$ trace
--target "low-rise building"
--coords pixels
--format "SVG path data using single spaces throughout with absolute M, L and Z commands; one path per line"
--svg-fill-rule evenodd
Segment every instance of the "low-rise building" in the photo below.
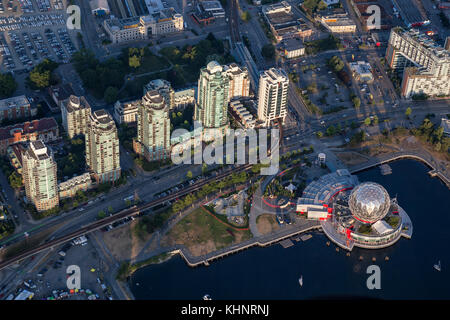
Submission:
M 443 127 L 444 131 L 443 132 L 445 136 L 450 137 L 450 119 L 442 118 L 441 121 L 441 125 L 439 126 Z
M 114 111 L 113 116 L 115 120 L 119 125 L 125 123 L 129 125 L 131 124 L 135 125 L 137 121 L 137 116 L 138 108 L 140 101 L 141 100 L 133 100 L 135 101 L 123 102 L 117 101 L 114 106 Z
M 59 138 L 59 131 L 57 121 L 53 118 L 43 118 L 41 119 L 13 125 L 0 128 L 0 154 L 6 154 L 7 148 L 11 145 L 19 142 L 41 140 L 46 143 L 58 140 Z
M 85 173 L 74 177 L 58 184 L 58 188 L 60 200 L 61 199 L 75 196 L 77 191 L 82 190 L 80 191 L 85 191 L 89 190 L 93 186 L 91 178 L 89 173 Z
M 196 101 L 195 99 L 196 95 L 196 87 L 191 87 L 193 88 L 188 88 L 175 91 L 174 94 L 174 108 L 183 108 L 189 105 L 194 105 Z
M 345 11 L 340 11 L 338 12 L 334 11 L 329 13 L 323 14 L 318 16 L 317 20 L 323 24 L 330 32 L 335 33 L 356 33 L 356 26 L 355 22 L 351 19 Z
M 22 155 L 26 148 L 22 143 L 17 143 L 12 145 L 7 148 L 7 154 L 11 164 L 17 172 L 17 173 L 22 174 L 22 166 L 23 168 L 22 159 Z
M 202 11 L 209 13 L 215 18 L 224 18 L 225 16 L 225 11 L 222 6 L 220 2 L 221 1 L 213 0 L 206 0 L 204 1 L 199 1 L 198 5 Z
M 37 113 L 37 108 L 31 106 L 30 100 L 24 95 L 13 97 L 1 100 L 0 101 L 0 121 L 7 120 L 11 120 L 35 116 Z
M 238 118 L 240 123 L 241 123 L 244 128 L 254 128 L 256 124 L 256 119 L 254 119 L 253 115 L 249 112 L 247 107 L 246 107 L 242 101 L 238 100 L 235 100 L 230 102 L 230 108 L 233 114 Z M 252 100 L 251 101 L 255 106 L 255 102 Z
M 104 21 L 104 28 L 110 39 L 114 44 L 140 40 L 144 40 L 152 37 L 170 33 L 182 31 L 184 29 L 183 16 L 175 11 L 172 7 L 143 16 L 127 18 L 123 19 L 111 18 Z
M 285 58 L 290 59 L 296 58 L 304 55 L 305 53 L 305 47 L 300 39 L 296 38 L 289 38 L 291 39 L 286 39 L 281 41 L 278 46 L 278 50 L 280 50 L 282 54 Z
M 58 107 L 54 108 L 49 104 L 49 106 L 52 112 L 59 112 L 62 105 L 63 101 L 67 100 L 71 95 L 75 95 L 75 93 L 72 88 L 70 84 L 65 84 L 61 85 L 58 85 L 50 86 L 48 90 L 48 92 L 50 96 L 56 105 Z
M 291 11 L 291 5 L 285 1 L 282 2 L 264 6 L 262 10 L 265 18 L 270 28 L 272 33 L 278 42 L 284 39 L 295 37 L 299 37 L 304 38 L 312 36 L 313 30 L 307 26 L 304 22 Z
M 349 63 L 354 79 L 358 81 L 365 82 L 372 82 L 373 80 L 372 68 L 368 62 L 360 61 L 356 61 L 358 62 L 351 62 Z
M 91 0 L 89 4 L 92 12 L 94 15 L 101 16 L 106 15 L 110 13 L 110 9 L 107 0 Z

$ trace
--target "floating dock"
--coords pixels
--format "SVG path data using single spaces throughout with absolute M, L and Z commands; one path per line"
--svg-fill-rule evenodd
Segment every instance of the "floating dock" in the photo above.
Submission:
M 384 175 L 388 175 L 392 173 L 392 169 L 388 164 L 384 164 L 380 166 L 381 173 L 384 177 Z
M 287 239 L 283 240 L 279 242 L 283 248 L 287 248 L 293 246 L 294 244 L 290 239 Z
M 306 241 L 312 238 L 312 235 L 310 234 L 305 234 L 307 235 L 303 235 L 300 237 L 302 241 Z

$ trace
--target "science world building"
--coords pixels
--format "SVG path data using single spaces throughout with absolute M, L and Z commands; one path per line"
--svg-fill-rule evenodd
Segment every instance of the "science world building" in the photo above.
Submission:
M 396 198 L 392 198 L 382 185 L 372 182 L 360 183 L 355 175 L 351 175 L 346 169 L 325 175 L 308 185 L 303 192 L 302 197 L 298 199 L 297 208 L 298 215 L 306 215 L 307 219 L 320 220 L 322 228 L 327 237 L 337 245 L 351 251 L 354 246 L 369 249 L 375 249 L 384 248 L 392 245 L 402 237 L 411 238 L 413 229 L 412 223 L 408 215 L 399 205 Z

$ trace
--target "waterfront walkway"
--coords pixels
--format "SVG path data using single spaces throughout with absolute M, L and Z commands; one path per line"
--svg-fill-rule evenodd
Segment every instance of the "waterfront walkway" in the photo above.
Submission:
M 183 245 L 176 245 L 169 247 L 160 247 L 154 251 L 141 257 L 142 258 L 133 262 L 138 262 L 166 252 L 179 253 L 190 267 L 194 267 L 202 264 L 208 266 L 212 261 L 244 250 L 256 246 L 265 247 L 277 243 L 282 240 L 313 230 L 322 228 L 319 221 L 301 220 L 290 226 L 286 226 L 277 232 L 272 234 L 255 237 L 246 241 L 200 256 L 193 256 L 187 248 Z

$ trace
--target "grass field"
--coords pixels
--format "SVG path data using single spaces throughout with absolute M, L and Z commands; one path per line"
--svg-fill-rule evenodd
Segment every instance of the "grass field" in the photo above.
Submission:
M 162 244 L 168 246 L 176 244 L 182 244 L 186 246 L 194 256 L 202 255 L 249 239 L 252 237 L 251 232 L 247 230 L 238 231 L 230 228 L 207 213 L 203 209 L 199 208 L 183 219 L 176 225 L 172 229 L 162 240 Z

